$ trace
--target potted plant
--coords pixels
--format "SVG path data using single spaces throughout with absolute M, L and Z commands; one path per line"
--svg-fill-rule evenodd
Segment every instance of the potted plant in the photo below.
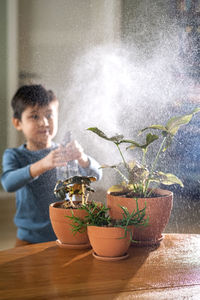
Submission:
M 97 179 L 94 177 L 78 176 L 74 176 L 64 180 L 58 180 L 56 184 L 54 189 L 54 193 L 58 199 L 63 200 L 50 204 L 49 211 L 51 223 L 54 231 L 57 237 L 57 241 L 56 242 L 59 246 L 64 248 L 79 249 L 89 248 L 90 246 L 89 240 L 86 232 L 78 232 L 75 235 L 71 227 L 71 222 L 69 218 L 66 218 L 66 216 L 72 216 L 72 214 L 80 218 L 84 218 L 87 213 L 84 210 L 80 209 L 83 205 L 87 207 L 89 194 L 94 191 L 89 184 Z
M 181 126 L 188 124 L 194 115 L 200 111 L 200 108 L 196 108 L 192 112 L 182 116 L 174 117 L 170 118 L 166 124 L 167 125 L 152 125 L 143 129 L 138 133 L 141 134 L 147 130 L 155 130 L 162 134 L 158 135 L 150 132 L 146 134 L 146 139 L 144 143 L 140 143 L 130 139 L 124 139 L 124 135 L 116 135 L 109 138 L 106 134 L 96 127 L 87 128 L 88 130 L 93 132 L 102 138 L 113 143 L 117 148 L 122 160 L 122 164 L 109 166 L 107 165 L 102 167 L 107 168 L 107 167 L 115 169 L 121 176 L 123 180 L 121 184 L 113 186 L 107 191 L 107 204 L 110 209 L 110 214 L 113 219 L 121 218 L 121 213 L 119 209 L 119 205 L 127 207 L 130 213 L 135 207 L 135 199 L 139 200 L 138 201 L 139 208 L 143 207 L 146 201 L 146 213 L 149 217 L 149 226 L 142 230 L 136 228 L 134 234 L 134 240 L 140 245 L 158 244 L 162 240 L 163 236 L 162 234 L 169 220 L 173 203 L 173 193 L 167 190 L 160 189 L 158 188 L 161 183 L 165 185 L 178 184 L 183 187 L 182 181 L 174 175 L 170 173 L 164 173 L 156 168 L 159 160 L 160 154 L 168 148 L 172 142 L 173 138 Z M 142 151 L 142 155 L 141 162 L 133 161 L 127 162 L 121 148 L 121 144 L 126 144 L 126 150 L 138 149 Z M 147 153 L 150 145 L 155 144 L 155 141 L 159 142 L 159 138 L 161 141 L 156 152 L 155 157 L 151 157 L 151 163 L 147 163 Z
M 134 234 L 133 229 L 133 225 L 143 227 L 148 224 L 148 217 L 145 217 L 146 205 L 140 210 L 138 207 L 137 199 L 136 202 L 136 207 L 130 214 L 126 207 L 121 207 L 122 213 L 122 218 L 118 220 L 112 219 L 109 214 L 109 209 L 103 204 L 92 202 L 88 205 L 84 205 L 80 208 L 86 212 L 85 218 L 81 218 L 74 215 L 67 217 L 73 221 L 72 226 L 74 232 L 77 232 L 87 230 L 90 243 L 93 249 L 93 256 L 100 260 L 111 261 L 120 260 L 124 259 L 128 257 L 127 251 L 130 245 L 132 238 Z

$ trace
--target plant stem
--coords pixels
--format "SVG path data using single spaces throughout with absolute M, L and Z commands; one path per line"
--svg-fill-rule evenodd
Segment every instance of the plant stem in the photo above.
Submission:
M 82 205 L 84 205 L 85 199 L 85 193 L 84 184 L 82 184 Z
M 115 168 L 115 169 L 126 182 L 128 183 L 129 181 L 123 173 L 116 167 Z
M 161 152 L 165 143 L 166 139 L 166 138 L 165 136 L 161 144 L 156 156 L 151 169 L 151 173 L 149 174 L 152 174 L 154 170 L 156 165 Z
M 143 149 L 142 161 L 142 165 L 145 166 L 146 164 L 146 153 Z
M 74 202 L 73 204 L 72 196 L 69 196 L 70 204 L 71 202 L 72 207 L 75 207 Z
M 119 144 L 115 143 L 117 147 L 122 158 L 124 164 L 126 168 L 127 169 L 128 169 L 127 164 L 123 155 L 119 146 Z
M 144 196 L 146 197 L 148 188 L 149 186 L 150 180 L 153 173 L 159 157 L 165 143 L 166 139 L 166 137 L 164 137 L 164 138 L 156 155 L 154 162 L 153 162 L 151 170 L 149 176 L 148 175 L 148 180 L 146 181 L 145 190 Z
M 87 204 L 88 203 L 89 193 L 86 195 L 85 203 L 83 204 Z

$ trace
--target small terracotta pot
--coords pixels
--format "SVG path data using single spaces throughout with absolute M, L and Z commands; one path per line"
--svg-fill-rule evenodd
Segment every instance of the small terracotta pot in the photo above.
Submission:
M 90 242 L 91 245 L 96 255 L 100 257 L 105 257 L 109 258 L 118 257 L 124 256 L 126 254 L 131 242 L 130 237 L 130 232 L 127 232 L 127 237 L 123 238 L 125 233 L 124 229 L 117 227 L 104 227 L 92 226 L 88 226 L 87 229 Z M 128 227 L 132 229 L 130 226 Z
M 87 231 L 81 233 L 77 232 L 75 235 L 72 231 L 72 227 L 71 225 L 73 222 L 68 218 L 65 216 L 72 216 L 72 210 L 74 215 L 75 216 L 83 218 L 88 214 L 83 210 L 79 209 L 67 209 L 59 207 L 62 202 L 54 202 L 56 203 L 52 203 L 49 207 L 49 211 L 51 223 L 54 231 L 58 239 L 57 242 L 58 245 L 65 248 L 77 249 L 88 248 L 90 247 L 89 239 L 88 238 Z
M 137 198 L 138 202 L 139 209 L 145 208 L 145 201 L 146 203 L 146 216 L 149 216 L 149 222 L 147 226 L 143 228 L 141 226 L 140 228 L 134 227 L 134 235 L 133 239 L 138 242 L 138 244 L 144 245 L 153 244 L 159 243 L 163 238 L 162 233 L 168 223 L 173 203 L 173 194 L 171 191 L 159 189 L 155 189 L 154 193 L 158 194 L 158 197 L 148 198 Z M 129 212 L 132 212 L 136 207 L 136 203 L 135 198 L 127 198 L 120 196 L 115 196 L 107 193 L 107 205 L 110 209 L 110 214 L 111 218 L 117 219 L 121 219 L 122 215 L 120 206 L 124 206 L 127 207 Z

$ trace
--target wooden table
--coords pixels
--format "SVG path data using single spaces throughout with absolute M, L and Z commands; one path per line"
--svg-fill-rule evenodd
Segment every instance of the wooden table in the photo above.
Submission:
M 178 234 L 166 234 L 159 247 L 130 247 L 128 259 L 115 262 L 108 262 L 96 260 L 91 254 L 92 250 L 76 250 L 62 249 L 57 246 L 55 242 L 39 244 L 1 251 L 0 252 L 0 299 L 4 300 L 9 299 L 15 300 L 32 299 L 36 300 L 55 299 L 70 299 L 74 298 L 81 299 L 154 299 L 200 299 L 200 235 Z

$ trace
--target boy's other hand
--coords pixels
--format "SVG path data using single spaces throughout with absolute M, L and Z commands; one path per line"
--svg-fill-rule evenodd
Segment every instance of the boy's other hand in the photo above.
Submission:
M 77 160 L 81 167 L 82 166 L 84 168 L 89 166 L 89 161 L 87 156 L 84 152 L 84 151 L 81 145 L 75 140 L 69 143 L 64 147 L 66 152 L 65 151 L 66 157 L 66 161 L 69 162 L 67 161 Z
M 51 151 L 43 160 L 43 161 L 46 165 L 46 167 L 50 169 L 61 166 L 65 166 L 67 162 L 66 159 L 66 152 L 63 146 L 60 146 L 54 150 Z
M 60 146 L 57 149 L 53 150 L 46 156 L 42 159 L 38 161 L 30 166 L 30 173 L 33 178 L 40 175 L 45 172 L 54 168 L 57 167 L 65 166 L 66 164 L 66 157 L 64 147 Z

